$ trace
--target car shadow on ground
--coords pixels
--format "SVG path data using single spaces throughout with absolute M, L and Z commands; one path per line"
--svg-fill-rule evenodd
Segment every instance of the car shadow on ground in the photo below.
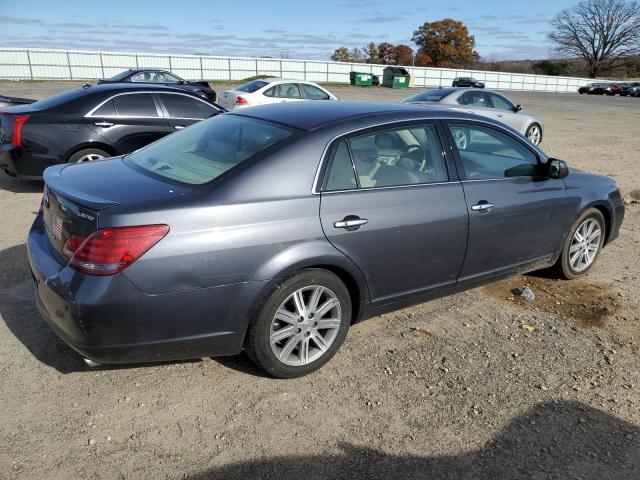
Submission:
M 0 315 L 11 332 L 29 351 L 38 360 L 64 374 L 92 370 L 109 370 L 153 367 L 159 365 L 198 362 L 200 359 L 166 362 L 157 362 L 138 364 L 102 365 L 93 368 L 86 365 L 81 356 L 59 338 L 43 320 L 34 302 L 35 289 L 29 269 L 25 244 L 0 251 L 0 261 L 3 271 L 0 281 Z M 244 355 L 233 356 L 213 358 L 213 360 L 224 367 L 254 376 L 266 376 Z
M 41 181 L 33 180 L 23 180 L 13 177 L 11 177 L 0 171 L 0 189 L 15 193 L 35 193 L 42 192 L 44 188 L 44 183 Z
M 454 456 L 431 456 L 391 455 L 376 449 L 346 444 L 341 445 L 342 452 L 334 455 L 312 454 L 305 456 L 278 457 L 247 462 L 240 462 L 220 468 L 212 469 L 187 477 L 194 480 L 217 479 L 308 479 L 378 479 L 471 480 L 559 479 L 600 480 L 607 479 L 628 480 L 640 478 L 640 429 L 614 416 L 578 402 L 558 401 L 538 404 L 513 420 L 492 440 L 482 449 Z

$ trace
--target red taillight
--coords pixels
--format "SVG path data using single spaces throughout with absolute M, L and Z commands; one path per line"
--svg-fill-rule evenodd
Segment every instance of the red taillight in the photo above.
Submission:
M 249 105 L 249 102 L 244 98 L 240 96 L 238 96 L 237 98 L 236 96 L 235 104 L 238 105 Z
M 165 225 L 148 225 L 140 226 L 109 228 L 98 230 L 92 234 L 78 246 L 72 256 L 68 266 L 80 272 L 93 275 L 111 275 L 122 271 L 139 258 L 164 237 L 169 231 L 169 227 Z
M 70 259 L 79 248 L 83 244 L 86 239 L 86 237 L 71 235 L 67 240 L 64 245 L 63 249 L 63 253 L 66 258 Z
M 22 146 L 22 127 L 27 121 L 30 117 L 30 115 L 19 115 L 14 118 L 14 121 L 11 142 L 16 147 Z

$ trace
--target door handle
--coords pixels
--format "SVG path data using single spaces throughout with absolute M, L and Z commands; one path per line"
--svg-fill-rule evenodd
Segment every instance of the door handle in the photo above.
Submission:
M 495 205 L 491 203 L 484 201 L 482 201 L 477 204 L 471 206 L 471 210 L 481 212 L 487 212 L 491 210 Z
M 107 128 L 113 126 L 114 126 L 114 124 L 109 122 L 101 121 L 103 122 L 98 122 L 94 123 L 94 125 Z
M 174 129 L 178 130 L 183 129 L 186 127 L 183 125 L 177 125 L 173 127 L 175 128 Z
M 500 113 L 497 114 L 498 117 L 502 117 L 504 115 Z
M 346 216 L 343 220 L 334 222 L 334 228 L 343 228 L 349 231 L 357 230 L 363 225 L 368 224 L 368 219 L 364 219 L 356 216 Z

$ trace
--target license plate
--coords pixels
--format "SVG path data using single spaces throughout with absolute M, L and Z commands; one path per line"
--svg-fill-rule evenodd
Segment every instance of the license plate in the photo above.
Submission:
M 58 240 L 62 240 L 62 227 L 63 223 L 61 218 L 56 215 L 53 215 L 51 226 L 47 230 L 50 236 Z

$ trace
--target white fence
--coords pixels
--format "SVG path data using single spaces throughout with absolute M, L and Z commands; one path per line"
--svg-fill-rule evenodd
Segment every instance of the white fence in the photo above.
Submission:
M 0 79 L 51 80 L 91 80 L 112 76 L 128 68 L 154 68 L 170 70 L 181 77 L 196 80 L 236 81 L 256 75 L 265 75 L 320 82 L 349 83 L 349 72 L 354 71 L 371 73 L 382 76 L 385 65 L 381 65 L 304 60 L 183 55 L 88 51 L 45 49 L 0 48 Z M 508 90 L 554 92 L 576 92 L 578 86 L 588 81 L 580 78 L 437 68 L 419 67 L 406 67 L 413 78 L 412 84 L 417 87 L 449 86 L 455 77 L 471 76 L 485 83 L 487 88 Z

